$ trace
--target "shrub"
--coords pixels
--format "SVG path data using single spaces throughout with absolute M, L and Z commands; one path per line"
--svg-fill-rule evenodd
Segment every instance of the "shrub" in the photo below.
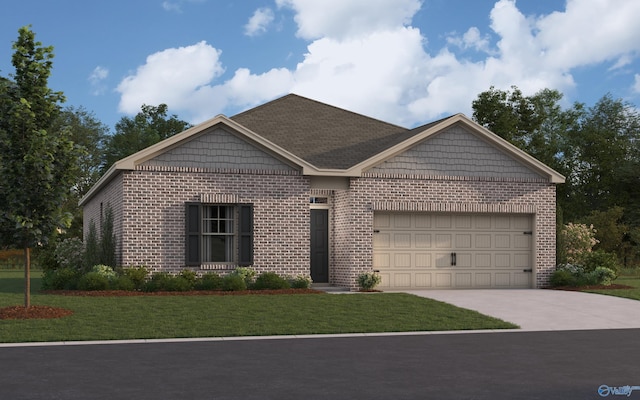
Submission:
M 78 281 L 78 289 L 91 291 L 96 290 L 105 290 L 109 288 L 109 279 L 104 275 L 99 272 L 93 271 L 83 275 Z
M 606 252 L 602 250 L 598 250 L 591 252 L 584 255 L 582 264 L 586 272 L 593 272 L 596 268 L 601 267 L 607 268 L 613 270 L 617 274 L 620 268 L 617 258 L 615 254 Z
M 223 279 L 216 273 L 208 273 L 203 275 L 198 279 L 196 280 L 195 285 L 195 290 L 218 290 L 222 289 L 223 285 Z
M 249 267 L 238 267 L 230 274 L 239 276 L 245 281 L 245 285 L 246 287 L 250 287 L 253 283 L 256 275 L 256 271 L 253 269 Z
M 183 278 L 189 282 L 192 287 L 195 286 L 196 281 L 198 278 L 197 273 L 191 270 L 185 269 L 180 272 L 178 276 Z
M 135 284 L 128 276 L 120 275 L 118 276 L 117 276 L 115 280 L 111 281 L 110 285 L 111 289 L 118 290 L 133 291 L 137 289 Z
M 244 278 L 238 274 L 231 273 L 223 278 L 222 285 L 223 290 L 228 291 L 239 291 L 246 290 L 247 286 L 246 282 Z
M 360 274 L 357 280 L 359 287 L 363 290 L 372 290 L 381 282 L 381 278 L 379 274 L 375 272 L 369 272 Z
M 180 292 L 189 291 L 193 290 L 193 283 L 186 278 L 182 276 L 178 275 L 179 276 L 171 276 L 169 280 L 166 281 L 166 287 L 162 290 L 169 291 L 175 291 Z
M 73 290 L 77 289 L 78 283 L 81 273 L 74 268 L 61 268 L 54 270 L 46 270 L 43 275 L 42 282 L 42 289 L 47 290 Z
M 83 269 L 84 246 L 81 240 L 77 238 L 69 238 L 58 243 L 54 252 L 56 261 L 60 268 L 71 268 L 79 270 Z
M 550 278 L 550 283 L 552 287 L 575 286 L 577 282 L 576 277 L 572 272 L 566 269 L 558 269 L 553 272 Z
M 112 267 L 106 265 L 100 264 L 99 265 L 95 265 L 91 268 L 91 272 L 94 272 L 99 274 L 103 276 L 109 280 L 109 281 L 114 280 L 115 280 L 117 275 L 116 274 Z
M 616 272 L 609 268 L 603 267 L 596 267 L 590 274 L 594 276 L 595 280 L 600 284 L 608 286 L 611 285 L 613 280 L 617 278 Z
M 559 233 L 559 241 L 562 245 L 559 250 L 560 254 L 560 259 L 564 262 L 581 264 L 582 260 L 582 257 L 591 252 L 593 247 L 599 242 L 595 237 L 596 232 L 592 225 L 588 226 L 584 224 L 578 224 L 568 223 L 562 227 Z
M 161 291 L 165 291 L 169 284 L 168 282 L 172 279 L 171 275 L 165 272 L 159 272 L 152 275 L 150 279 L 144 284 L 143 290 L 150 292 Z
M 133 282 L 135 290 L 141 290 L 144 286 L 147 280 L 149 272 L 147 268 L 143 266 L 134 267 L 124 268 L 120 271 L 122 276 L 129 278 Z
M 254 284 L 252 286 L 253 289 L 260 290 L 270 289 L 274 290 L 283 289 L 289 289 L 290 285 L 288 281 L 284 278 L 273 272 L 264 272 L 257 277 Z
M 312 281 L 311 276 L 299 275 L 289 280 L 291 288 L 300 289 L 307 289 L 311 287 Z

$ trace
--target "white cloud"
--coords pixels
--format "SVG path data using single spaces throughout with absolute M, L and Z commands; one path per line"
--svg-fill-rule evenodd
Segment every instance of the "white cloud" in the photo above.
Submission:
M 166 11 L 181 13 L 182 12 L 181 3 L 179 2 L 164 1 L 162 4 L 163 9 Z
M 260 8 L 257 9 L 244 27 L 245 29 L 245 35 L 250 36 L 257 36 L 262 34 L 266 32 L 269 25 L 274 21 L 274 15 L 273 11 L 269 8 Z
M 107 87 L 104 82 L 108 77 L 109 71 L 106 67 L 97 66 L 90 75 L 88 79 L 92 89 L 92 94 L 97 96 L 102 94 L 106 91 Z
M 489 44 L 490 46 L 489 36 L 487 35 L 482 36 L 479 29 L 476 27 L 470 27 L 461 37 L 453 35 L 447 38 L 447 43 L 451 44 L 463 49 L 474 49 L 481 52 L 490 53 Z
M 420 0 L 325 0 L 321 1 L 313 0 L 276 0 L 277 6 L 291 8 L 296 12 L 295 19 L 298 26 L 297 35 L 305 39 L 313 40 L 325 37 L 333 39 L 342 39 L 365 36 L 375 32 L 397 28 L 410 23 L 412 17 L 421 7 Z
M 299 64 L 290 69 L 276 67 L 264 73 L 256 73 L 240 67 L 229 80 L 216 82 L 223 70 L 219 57 L 221 52 L 203 42 L 181 49 L 170 49 L 149 56 L 145 65 L 121 82 L 118 88 L 122 95 L 120 107 L 124 112 L 137 113 L 141 104 L 167 103 L 173 112 L 178 112 L 191 122 L 199 122 L 218 113 L 252 106 L 286 93 L 292 92 L 405 126 L 414 126 L 445 115 L 460 112 L 471 114 L 471 103 L 479 93 L 493 86 L 504 90 L 515 84 L 527 95 L 545 88 L 557 89 L 565 93 L 575 87 L 572 70 L 607 63 L 618 74 L 640 55 L 640 26 L 633 17 L 640 15 L 640 2 L 636 0 L 617 0 L 615 8 L 604 0 L 568 0 L 564 10 L 545 15 L 525 16 L 512 0 L 498 0 L 490 13 L 490 31 L 482 32 L 478 27 L 469 27 L 462 36 L 448 36 L 446 47 L 428 52 L 423 45 L 427 39 L 419 29 L 411 26 L 411 20 L 422 4 L 416 0 L 276 0 L 276 5 L 293 9 L 299 37 L 308 40 L 307 52 Z M 249 32 L 261 33 L 267 19 L 257 18 Z M 472 60 L 456 53 L 460 49 L 477 51 Z M 634 90 L 640 94 L 640 74 L 635 74 Z
M 213 79 L 221 75 L 224 71 L 219 59 L 221 52 L 203 41 L 191 46 L 168 49 L 148 56 L 145 64 L 139 67 L 135 73 L 123 79 L 116 89 L 121 95 L 119 110 L 125 113 L 134 113 L 138 112 L 142 104 L 157 105 L 161 103 L 165 103 L 176 109 L 181 109 L 184 104 L 189 104 L 193 92 L 198 90 L 201 86 L 206 85 Z

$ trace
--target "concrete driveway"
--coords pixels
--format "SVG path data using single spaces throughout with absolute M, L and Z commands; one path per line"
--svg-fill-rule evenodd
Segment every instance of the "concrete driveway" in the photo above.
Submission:
M 517 324 L 525 331 L 544 331 L 640 328 L 640 301 L 589 293 L 556 290 L 534 289 L 507 289 L 503 290 L 410 290 L 405 292 L 441 301 Z

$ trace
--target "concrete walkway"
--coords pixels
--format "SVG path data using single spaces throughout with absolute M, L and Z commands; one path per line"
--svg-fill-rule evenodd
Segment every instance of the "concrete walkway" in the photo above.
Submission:
M 570 291 L 535 289 L 503 290 L 410 290 L 405 292 L 433 299 L 469 309 L 519 325 L 523 331 L 549 331 L 572 330 L 640 328 L 640 301 L 596 294 Z

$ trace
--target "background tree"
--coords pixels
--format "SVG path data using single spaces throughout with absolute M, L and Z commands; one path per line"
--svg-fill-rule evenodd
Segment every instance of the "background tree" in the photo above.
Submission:
M 70 195 L 63 206 L 64 210 L 73 216 L 71 225 L 62 236 L 82 238 L 82 211 L 78 204 L 80 198 L 100 179 L 105 143 L 110 129 L 97 119 L 94 114 L 83 108 L 66 107 L 52 123 L 52 131 L 68 131 L 71 139 L 82 151 L 78 159 L 78 167 Z
M 25 307 L 30 307 L 30 248 L 46 241 L 56 228 L 69 226 L 70 218 L 61 208 L 68 196 L 74 181 L 78 151 L 71 140 L 68 130 L 53 131 L 51 127 L 60 110 L 59 104 L 65 100 L 61 92 L 53 92 L 47 85 L 52 65 L 53 49 L 35 41 L 35 35 L 28 25 L 19 29 L 19 35 L 13 47 L 12 63 L 15 69 L 14 80 L 4 79 L 0 89 L 0 168 L 0 208 L 0 222 L 4 239 L 24 249 L 25 259 Z
M 183 131 L 192 126 L 188 123 L 178 119 L 176 115 L 167 116 L 168 109 L 166 104 L 161 104 L 156 107 L 147 105 L 143 105 L 140 112 L 134 118 L 124 117 L 115 125 L 115 131 L 114 135 L 107 138 L 104 152 L 104 156 L 102 166 L 102 172 L 106 172 L 115 162 L 145 148 L 161 141 Z

